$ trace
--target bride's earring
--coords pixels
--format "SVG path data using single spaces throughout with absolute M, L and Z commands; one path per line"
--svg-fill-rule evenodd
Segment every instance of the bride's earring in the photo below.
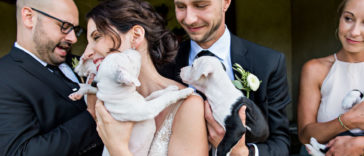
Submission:
M 135 39 L 133 39 L 131 43 L 131 48 L 132 50 L 136 50 L 135 43 Z

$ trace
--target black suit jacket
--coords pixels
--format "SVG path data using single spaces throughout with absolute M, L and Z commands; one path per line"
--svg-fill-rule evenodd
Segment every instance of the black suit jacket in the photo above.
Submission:
M 259 150 L 259 154 L 263 156 L 271 155 L 284 156 L 289 154 L 289 141 L 288 130 L 289 122 L 285 112 L 285 109 L 287 105 L 291 100 L 288 93 L 289 91 L 287 80 L 286 71 L 285 58 L 283 54 L 267 48 L 258 45 L 240 38 L 231 34 L 231 58 L 232 64 L 237 63 L 241 65 L 246 70 L 256 75 L 262 82 L 258 90 L 250 93 L 250 99 L 254 101 L 259 106 L 266 117 L 269 125 L 270 135 L 266 142 L 257 144 Z M 190 40 L 181 44 L 179 51 L 175 60 L 175 64 L 169 65 L 160 71 L 165 76 L 181 82 L 179 74 L 181 68 L 188 65 L 188 59 L 190 51 Z
M 91 116 L 86 110 L 86 105 L 83 99 L 78 101 L 71 101 L 67 96 L 74 91 L 62 80 L 58 78 L 36 60 L 26 53 L 17 48 L 13 47 L 9 54 L 0 59 L 0 71 L 1 75 L 0 82 L 0 155 L 19 155 L 50 156 L 95 155 L 101 155 L 102 147 L 102 143 L 96 132 L 96 124 Z

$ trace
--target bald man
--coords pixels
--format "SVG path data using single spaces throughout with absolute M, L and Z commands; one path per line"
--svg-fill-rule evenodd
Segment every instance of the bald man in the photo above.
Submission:
M 79 16 L 77 8 L 73 0 L 17 0 L 17 39 L 9 54 L 0 59 L 0 71 L 1 75 L 0 82 L 0 155 L 30 155 L 39 156 L 43 155 L 52 156 L 93 155 L 101 155 L 102 143 L 96 132 L 96 125 L 90 111 L 83 100 L 75 101 L 71 101 L 68 97 L 69 94 L 78 89 L 77 79 L 69 65 L 71 45 L 77 42 L 77 37 L 81 32 L 78 17 Z

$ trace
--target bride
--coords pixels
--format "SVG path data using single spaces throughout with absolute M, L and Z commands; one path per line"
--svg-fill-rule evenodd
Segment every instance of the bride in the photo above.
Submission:
M 141 86 L 136 90 L 145 97 L 157 90 L 163 89 L 170 85 L 175 85 L 182 89 L 186 87 L 178 82 L 162 77 L 156 69 L 169 62 L 176 56 L 178 46 L 176 40 L 170 32 L 165 29 L 164 22 L 162 18 L 153 10 L 149 3 L 137 0 L 110 0 L 102 3 L 91 10 L 87 15 L 88 24 L 87 27 L 88 30 L 87 35 L 88 44 L 84 53 L 85 57 L 93 59 L 96 64 L 108 55 L 111 51 L 122 51 L 128 49 L 133 48 L 140 52 L 142 59 L 142 63 L 139 78 Z M 208 143 L 207 134 L 204 116 L 204 104 L 202 98 L 196 95 L 192 95 L 187 98 L 176 103 L 164 109 L 155 119 L 157 131 L 155 135 L 148 155 L 208 155 Z M 133 122 L 126 122 L 122 124 L 113 124 L 116 122 L 105 109 L 101 101 L 96 104 L 96 114 L 99 134 L 111 155 L 131 155 L 128 145 L 131 130 L 133 126 Z

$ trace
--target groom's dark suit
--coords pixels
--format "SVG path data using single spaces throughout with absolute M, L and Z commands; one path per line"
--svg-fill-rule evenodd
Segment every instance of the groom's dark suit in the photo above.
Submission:
M 67 96 L 72 92 L 72 88 L 65 84 L 65 81 L 55 75 L 40 63 L 28 54 L 14 46 L 9 54 L 0 59 L 0 71 L 1 75 L 0 80 L 0 155 L 18 155 L 47 156 L 97 155 L 100 155 L 101 143 L 96 131 L 96 125 L 92 117 L 86 110 L 86 105 L 83 99 L 78 101 L 71 101 Z
M 250 93 L 250 98 L 260 107 L 268 122 L 270 131 L 270 136 L 266 142 L 257 144 L 259 151 L 259 155 L 268 156 L 276 155 L 277 156 L 283 156 L 288 155 L 289 149 L 288 127 L 289 123 L 285 113 L 285 107 L 290 101 L 286 72 L 285 59 L 284 55 L 272 50 L 255 44 L 240 38 L 231 34 L 231 64 L 237 63 L 241 65 L 244 69 L 256 75 L 262 82 L 258 90 Z M 190 41 L 181 43 L 179 51 L 175 60 L 175 65 L 168 66 L 164 69 L 161 70 L 161 73 L 166 76 L 181 82 L 179 74 L 181 68 L 188 65 L 188 61 L 190 49 Z

